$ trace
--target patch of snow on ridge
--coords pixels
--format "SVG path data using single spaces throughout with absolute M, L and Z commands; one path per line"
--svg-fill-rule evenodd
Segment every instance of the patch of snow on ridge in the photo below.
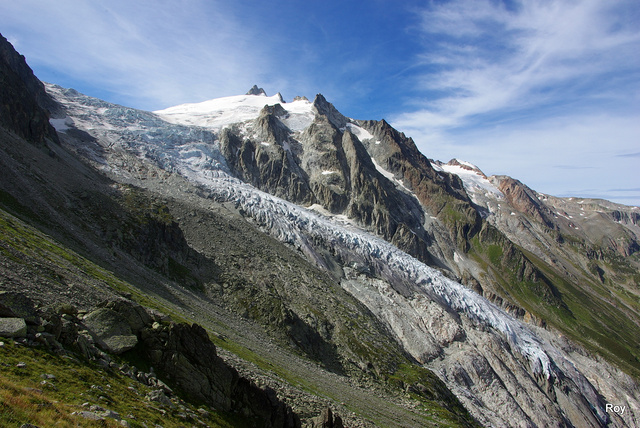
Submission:
M 54 127 L 57 132 L 64 132 L 68 130 L 73 123 L 72 119 L 68 117 L 64 117 L 66 118 L 58 119 L 49 119 L 50 124 Z
M 370 161 L 372 161 L 377 171 L 392 182 L 399 186 L 408 193 L 412 195 L 417 198 L 411 190 L 404 186 L 404 184 L 402 181 L 395 178 L 394 174 L 380 166 L 372 156 Z
M 434 168 L 446 172 L 459 176 L 463 182 L 465 188 L 475 203 L 475 195 L 479 193 L 488 196 L 492 196 L 498 199 L 504 198 L 504 194 L 487 179 L 484 175 L 480 173 L 477 167 L 470 163 L 462 161 L 458 161 L 461 165 L 457 165 L 443 164 L 439 166 L 433 164 Z
M 363 128 L 355 124 L 351 123 L 347 123 L 345 127 L 356 136 L 357 136 L 360 141 L 364 141 L 367 140 L 372 139 L 375 137 L 373 135 Z
M 295 132 L 304 130 L 312 123 L 315 117 L 315 114 L 313 110 L 313 104 L 307 100 L 303 99 L 300 99 L 283 105 L 288 114 L 287 116 L 281 119 L 282 121 L 290 130 Z

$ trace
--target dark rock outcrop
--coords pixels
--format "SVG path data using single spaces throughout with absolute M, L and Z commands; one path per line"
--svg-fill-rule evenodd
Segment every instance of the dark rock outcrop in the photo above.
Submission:
M 314 419 L 312 423 L 311 428 L 343 428 L 344 426 L 341 417 L 338 415 L 333 413 L 331 409 L 328 407 L 323 410 L 321 415 Z
M 0 336 L 21 338 L 26 345 L 43 346 L 66 353 L 63 346 L 78 352 L 88 359 L 93 360 L 104 367 L 114 367 L 109 353 L 121 353 L 135 348 L 135 352 L 146 360 L 148 365 L 155 368 L 158 374 L 147 374 L 123 366 L 123 373 L 150 386 L 159 388 L 147 399 L 174 406 L 167 395 L 176 391 L 192 402 L 205 403 L 219 410 L 240 413 L 254 425 L 269 428 L 301 428 L 300 419 L 287 404 L 280 400 L 271 388 L 261 389 L 248 379 L 239 375 L 237 371 L 217 356 L 216 348 L 209 338 L 206 330 L 197 324 L 189 325 L 181 323 L 167 322 L 164 315 L 148 310 L 136 303 L 125 299 L 111 300 L 82 318 L 76 316 L 78 310 L 71 310 L 68 305 L 57 310 L 50 309 L 36 318 L 43 323 L 28 328 L 23 318 L 0 318 Z M 2 307 L 5 312 L 38 312 L 32 301 L 20 293 L 13 293 L 13 300 Z M 120 349 L 114 341 L 123 338 L 133 339 L 132 346 Z M 31 307 L 25 307 L 25 303 L 30 303 Z
M 326 99 L 322 94 L 317 94 L 313 102 L 314 109 L 318 114 L 326 117 L 330 121 L 332 125 L 339 129 L 343 128 L 351 121 L 343 115 L 330 103 Z
M 263 88 L 259 88 L 257 85 L 253 85 L 253 87 L 245 94 L 248 95 L 265 95 L 266 97 L 266 93 L 264 89 Z
M 12 45 L 0 34 L 0 125 L 9 129 L 33 143 L 43 146 L 47 140 L 59 142 L 56 132 L 49 122 L 49 114 L 46 109 L 54 104 L 50 97 L 46 94 L 44 86 L 35 76 L 27 64 L 24 57 L 16 52 Z
M 248 380 L 239 376 L 236 370 L 230 367 L 217 355 L 215 346 L 210 340 L 205 330 L 196 324 L 190 325 L 173 323 L 165 326 L 157 324 L 142 331 L 140 349 L 159 373 L 164 378 L 179 391 L 198 401 L 209 403 L 218 409 L 226 411 L 239 410 L 246 416 L 260 421 L 262 427 L 284 427 L 291 428 L 300 426 L 300 422 L 289 406 L 279 400 L 274 391 L 260 389 Z
M 29 325 L 35 325 L 40 322 L 40 318 L 35 307 L 35 303 L 28 297 L 21 293 L 9 291 L 0 291 L 0 317 L 15 317 L 24 319 Z

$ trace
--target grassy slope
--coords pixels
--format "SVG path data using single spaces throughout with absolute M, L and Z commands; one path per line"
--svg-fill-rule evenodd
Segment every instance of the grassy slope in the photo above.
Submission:
M 640 343 L 638 339 L 636 323 L 628 316 L 627 311 L 616 300 L 623 299 L 636 314 L 640 312 L 640 299 L 629 295 L 618 296 L 621 292 L 613 283 L 603 284 L 589 280 L 586 274 L 579 286 L 563 277 L 541 260 L 531 253 L 519 248 L 527 258 L 553 285 L 559 294 L 558 298 L 550 298 L 540 291 L 540 284 L 532 281 L 519 281 L 512 272 L 517 271 L 517 266 L 506 270 L 501 247 L 494 245 L 483 245 L 476 239 L 470 253 L 483 267 L 488 272 L 492 273 L 506 295 L 510 296 L 521 307 L 540 318 L 586 348 L 603 356 L 637 379 L 640 379 Z
M 0 362 L 7 362 L 11 368 L 2 367 L 2 392 L 7 398 L 0 420 L 12 426 L 18 420 L 44 426 L 61 421 L 62 426 L 74 426 L 75 420 L 68 415 L 77 405 L 87 401 L 81 394 L 86 394 L 87 383 L 108 383 L 114 388 L 123 391 L 131 384 L 129 379 L 105 373 L 85 362 L 79 364 L 36 350 L 10 345 L 8 349 L 17 350 L 9 360 L 5 349 Z M 34 271 L 38 274 L 48 276 L 47 281 L 73 282 L 69 278 L 88 281 L 96 288 L 109 289 L 119 294 L 126 293 L 141 304 L 158 309 L 173 316 L 176 320 L 192 322 L 191 317 L 160 296 L 146 293 L 76 253 L 3 210 L 0 210 L 0 258 L 3 264 Z M 414 384 L 426 385 L 430 392 L 425 395 L 410 393 L 411 397 L 421 403 L 418 412 L 411 412 L 413 418 L 419 418 L 425 426 L 468 426 L 474 424 L 459 403 L 428 370 L 405 363 L 392 376 L 390 384 L 397 387 Z M 231 339 L 228 334 L 224 339 L 211 335 L 216 345 L 229 350 L 244 359 L 298 387 L 321 396 L 331 397 L 336 394 L 326 385 L 318 385 L 308 381 L 295 370 L 263 356 L 259 352 Z M 24 388 L 37 388 L 38 376 L 43 373 L 50 373 L 61 379 L 66 378 L 56 373 L 84 371 L 87 382 L 66 383 L 63 391 L 44 391 L 36 399 L 33 392 Z M 395 406 L 385 403 L 386 410 L 381 409 L 379 399 L 346 401 L 349 409 L 384 426 L 389 416 L 383 413 Z M 229 415 L 211 415 L 211 426 L 228 426 Z M 26 359 L 33 370 L 14 370 L 16 359 Z M 129 409 L 122 403 L 115 403 L 107 408 L 125 414 Z M 56 271 L 37 272 L 41 266 L 57 266 Z M 397 408 L 393 412 L 397 415 L 409 415 L 406 410 Z M 171 426 L 172 416 L 167 416 L 169 422 L 163 422 L 163 426 Z M 225 325 L 218 324 L 217 331 L 225 331 Z M 137 407 L 144 409 L 146 404 L 142 401 Z M 336 396 L 337 400 L 344 401 L 344 397 Z M 126 397 L 118 392 L 113 396 Z
M 245 425 L 236 415 L 222 414 L 204 406 L 196 407 L 184 402 L 172 409 L 146 400 L 145 395 L 152 389 L 118 373 L 101 368 L 90 362 L 73 357 L 56 355 L 41 349 L 14 344 L 12 340 L 2 339 L 5 343 L 0 350 L 0 424 L 4 427 L 19 427 L 24 423 L 29 423 L 42 427 L 56 426 L 65 427 L 111 427 L 122 426 L 114 419 L 107 419 L 103 422 L 89 420 L 71 413 L 90 410 L 82 404 L 89 403 L 116 412 L 133 427 L 153 426 L 160 424 L 166 428 L 205 423 L 212 427 L 235 427 Z M 16 367 L 20 363 L 24 363 L 25 367 Z

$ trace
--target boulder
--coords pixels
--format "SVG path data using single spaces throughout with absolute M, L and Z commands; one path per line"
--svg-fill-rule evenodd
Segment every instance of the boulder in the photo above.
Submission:
M 101 421 L 105 419 L 100 415 L 94 412 L 86 411 L 82 411 L 78 412 L 72 413 L 85 419 L 90 420 L 97 421 Z
M 0 336 L 5 337 L 25 337 L 27 333 L 27 324 L 23 318 L 0 318 Z
M 334 415 L 330 408 L 328 407 L 323 410 L 323 412 L 318 417 L 314 418 L 312 424 L 312 428 L 343 428 L 343 423 L 341 417 L 336 414 Z
M 115 300 L 107 303 L 105 307 L 114 311 L 128 324 L 133 334 L 138 335 L 142 329 L 152 324 L 153 319 L 144 307 L 130 300 Z
M 176 408 L 175 404 L 167 397 L 164 390 L 154 390 L 148 393 L 145 397 L 148 401 L 152 401 L 171 408 Z
M 36 325 L 40 323 L 40 318 L 34 302 L 28 297 L 22 293 L 11 291 L 0 291 L 0 316 L 23 318 L 29 325 Z
M 137 343 L 137 336 L 133 334 L 130 326 L 126 319 L 117 312 L 109 308 L 100 308 L 88 314 L 84 317 L 83 322 L 89 331 L 99 347 L 108 352 L 119 354 L 134 347 Z
M 127 351 L 134 348 L 138 342 L 137 336 L 133 335 L 116 335 L 107 338 L 103 341 L 105 345 L 106 351 L 113 353 L 117 355 Z

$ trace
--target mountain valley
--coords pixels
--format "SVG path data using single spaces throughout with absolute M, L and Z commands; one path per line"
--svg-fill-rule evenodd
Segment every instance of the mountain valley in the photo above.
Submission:
M 146 370 L 151 361 L 160 379 L 184 401 L 207 405 L 239 426 L 577 426 L 639 426 L 640 416 L 640 209 L 598 200 L 542 195 L 510 176 L 486 176 L 475 166 L 463 161 L 438 162 L 421 154 L 412 140 L 383 121 L 347 119 L 319 93 L 312 102 L 302 96 L 285 103 L 280 94 L 269 97 L 257 85 L 246 94 L 148 112 L 120 106 L 37 80 L 20 55 L 3 38 L 0 48 L 0 204 L 2 219 L 0 290 L 27 295 L 42 314 L 71 304 L 80 314 L 67 320 L 94 339 L 100 351 Z M 136 345 L 115 355 L 89 323 L 97 311 L 131 306 L 151 314 L 147 323 L 127 332 Z M 195 350 L 178 346 L 170 350 L 181 357 L 164 358 L 153 332 L 205 347 L 210 361 L 199 361 Z M 211 381 L 198 390 L 176 374 L 188 367 Z M 246 396 L 268 397 L 275 410 L 267 415 Z M 248 385 L 241 393 L 215 373 L 233 373 L 233 385 Z M 234 398 L 200 393 L 206 389 L 232 391 Z M 81 335 L 71 336 L 64 348 L 76 351 Z M 624 414 L 613 413 L 608 405 L 625 406 Z

